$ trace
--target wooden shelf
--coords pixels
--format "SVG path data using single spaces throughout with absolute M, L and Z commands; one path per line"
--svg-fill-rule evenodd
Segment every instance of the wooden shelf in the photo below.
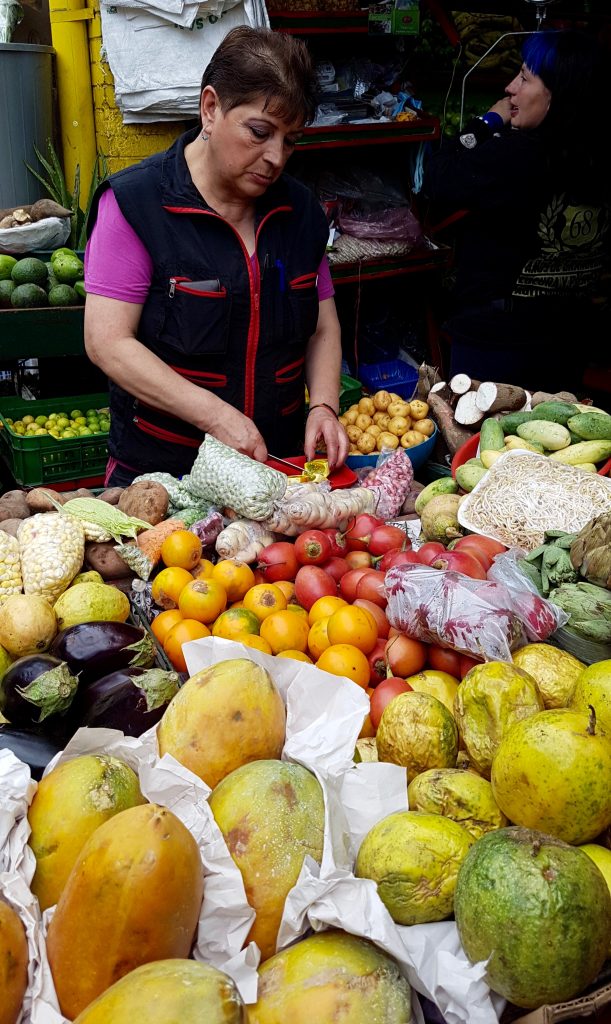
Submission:
M 368 8 L 362 10 L 346 12 L 331 12 L 327 13 L 316 11 L 280 11 L 270 14 L 270 25 L 276 31 L 288 34 L 310 35 L 336 33 L 338 32 L 368 34 Z
M 429 271 L 438 271 L 449 266 L 452 256 L 452 251 L 450 247 L 441 244 L 437 249 L 427 249 L 415 250 L 405 255 L 397 257 L 383 257 L 375 259 L 343 264 L 330 264 L 331 275 L 334 285 L 362 282 L 406 275 L 412 273 L 421 273 Z
M 363 146 L 412 142 L 427 141 L 439 138 L 440 132 L 439 118 L 427 116 L 411 121 L 394 121 L 340 124 L 332 126 L 319 126 L 307 127 L 297 143 L 296 151 Z

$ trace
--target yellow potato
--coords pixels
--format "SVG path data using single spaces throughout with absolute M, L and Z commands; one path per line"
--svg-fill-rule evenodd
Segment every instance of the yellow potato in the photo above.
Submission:
M 404 416 L 406 417 L 410 415 L 410 404 L 400 399 L 392 402 L 388 407 L 387 411 L 390 417 L 400 416 Z
M 408 430 L 401 438 L 401 443 L 402 447 L 407 448 L 415 446 L 427 439 L 424 435 L 415 430 Z
M 376 412 L 373 417 L 373 423 L 377 425 L 382 429 L 386 429 L 390 420 L 390 416 L 385 412 Z
M 347 426 L 346 430 L 349 440 L 355 443 L 357 442 L 362 433 L 362 430 L 354 424 L 351 424 Z
M 376 439 L 365 431 L 358 440 L 357 443 L 357 447 L 360 453 L 365 454 L 369 454 L 376 449 Z
M 435 427 L 434 421 L 428 418 L 418 419 L 415 422 L 414 429 L 428 437 L 433 434 Z
M 375 438 L 377 438 L 381 432 L 382 428 L 374 423 L 367 427 L 365 432 L 371 434 Z
M 372 420 L 370 415 L 364 413 L 360 413 L 356 418 L 355 425 L 363 431 L 372 424 Z
M 358 404 L 359 413 L 366 414 L 372 416 L 375 411 L 375 406 L 372 398 L 366 396 L 361 398 Z
M 376 446 L 378 451 L 382 451 L 384 448 L 389 449 L 394 449 L 398 447 L 399 441 L 398 437 L 394 434 L 387 431 L 382 431 L 377 439 Z
M 409 402 L 409 412 L 413 420 L 418 420 L 423 419 L 428 416 L 429 408 L 427 403 L 421 400 L 416 399 Z
M 358 415 L 358 410 L 351 407 L 344 415 L 347 424 L 351 425 L 355 423 Z
M 393 416 L 390 421 L 387 429 L 392 433 L 400 437 L 411 427 L 411 420 L 409 417 L 399 416 Z
M 348 424 L 348 422 L 343 414 L 338 417 L 338 421 L 342 426 L 346 427 Z
M 384 390 L 379 390 L 373 396 L 373 403 L 376 410 L 384 412 L 388 407 L 392 400 L 390 394 Z

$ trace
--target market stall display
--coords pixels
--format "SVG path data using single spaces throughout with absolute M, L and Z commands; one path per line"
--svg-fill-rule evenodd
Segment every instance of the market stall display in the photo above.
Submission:
M 479 437 L 502 446 L 471 489 L 456 474 L 419 484 L 408 433 L 419 424 L 428 443 L 444 433 L 432 400 L 375 392 L 347 405 L 345 422 L 371 438 L 373 465 L 357 467 L 351 486 L 334 486 L 323 458 L 296 468 L 261 465 L 206 437 L 187 477 L 150 473 L 124 489 L 68 495 L 40 487 L 0 496 L 0 802 L 0 907 L 9 906 L 26 931 L 31 980 L 15 994 L 27 1024 L 105 1019 L 133 1012 L 137 978 L 187 1019 L 193 1007 L 181 1001 L 180 971 L 212 971 L 192 978 L 212 1015 L 223 991 L 239 1018 L 283 1022 L 298 1006 L 323 1023 L 340 1001 L 354 1000 L 353 1019 L 398 1024 L 420 1019 L 419 994 L 450 1024 L 499 1024 L 506 1000 L 513 1017 L 549 1002 L 575 999 L 597 979 L 611 945 L 611 892 L 603 870 L 611 825 L 611 658 L 581 659 L 564 648 L 563 632 L 604 640 L 608 631 L 610 484 L 608 478 L 552 457 L 581 444 L 605 444 L 606 413 L 572 409 L 567 421 L 522 419 L 513 436 L 553 454 L 507 447 L 498 409 L 480 423 Z M 542 467 L 535 510 L 533 482 L 498 493 L 504 465 Z M 552 902 L 518 866 L 554 862 Z M 505 909 L 525 937 L 495 959 L 495 934 L 507 931 Z M 501 906 L 477 904 L 478 879 L 484 876 L 506 893 Z M 362 1007 L 356 995 L 364 969 L 386 979 Z M 142 901 L 140 870 L 154 861 L 159 878 Z M 548 424 L 533 441 L 517 430 L 534 422 Z M 526 888 L 534 909 L 528 920 L 520 906 Z M 546 935 L 548 957 L 530 956 Z M 118 848 L 130 871 L 116 872 Z M 377 442 L 387 427 L 393 443 Z

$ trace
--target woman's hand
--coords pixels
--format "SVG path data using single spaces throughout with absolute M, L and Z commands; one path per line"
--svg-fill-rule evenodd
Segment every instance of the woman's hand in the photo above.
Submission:
M 331 410 L 323 406 L 318 406 L 310 411 L 307 418 L 305 437 L 305 453 L 308 460 L 313 460 L 318 445 L 323 442 L 326 449 L 326 455 L 330 471 L 340 467 L 344 463 L 349 451 L 349 441 L 345 430 Z
M 489 113 L 497 113 L 503 120 L 503 124 L 508 124 L 511 118 L 510 114 L 511 110 L 511 99 L 509 96 L 505 96 L 490 107 Z
M 213 415 L 209 417 L 206 430 L 224 444 L 260 462 L 266 461 L 268 457 L 267 447 L 263 438 L 252 420 L 236 409 L 226 403 L 221 401 L 218 408 Z

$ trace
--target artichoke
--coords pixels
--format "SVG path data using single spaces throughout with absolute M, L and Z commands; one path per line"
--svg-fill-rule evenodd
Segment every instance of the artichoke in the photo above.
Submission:
M 584 639 L 605 644 L 611 644 L 611 594 L 603 588 L 587 583 L 582 582 L 577 584 L 565 583 L 550 592 L 549 600 L 569 614 L 569 620 L 565 627 Z
M 570 554 L 572 565 L 579 571 L 580 575 L 593 584 L 611 589 L 611 511 L 602 514 L 590 521 L 577 535 L 570 548 Z

